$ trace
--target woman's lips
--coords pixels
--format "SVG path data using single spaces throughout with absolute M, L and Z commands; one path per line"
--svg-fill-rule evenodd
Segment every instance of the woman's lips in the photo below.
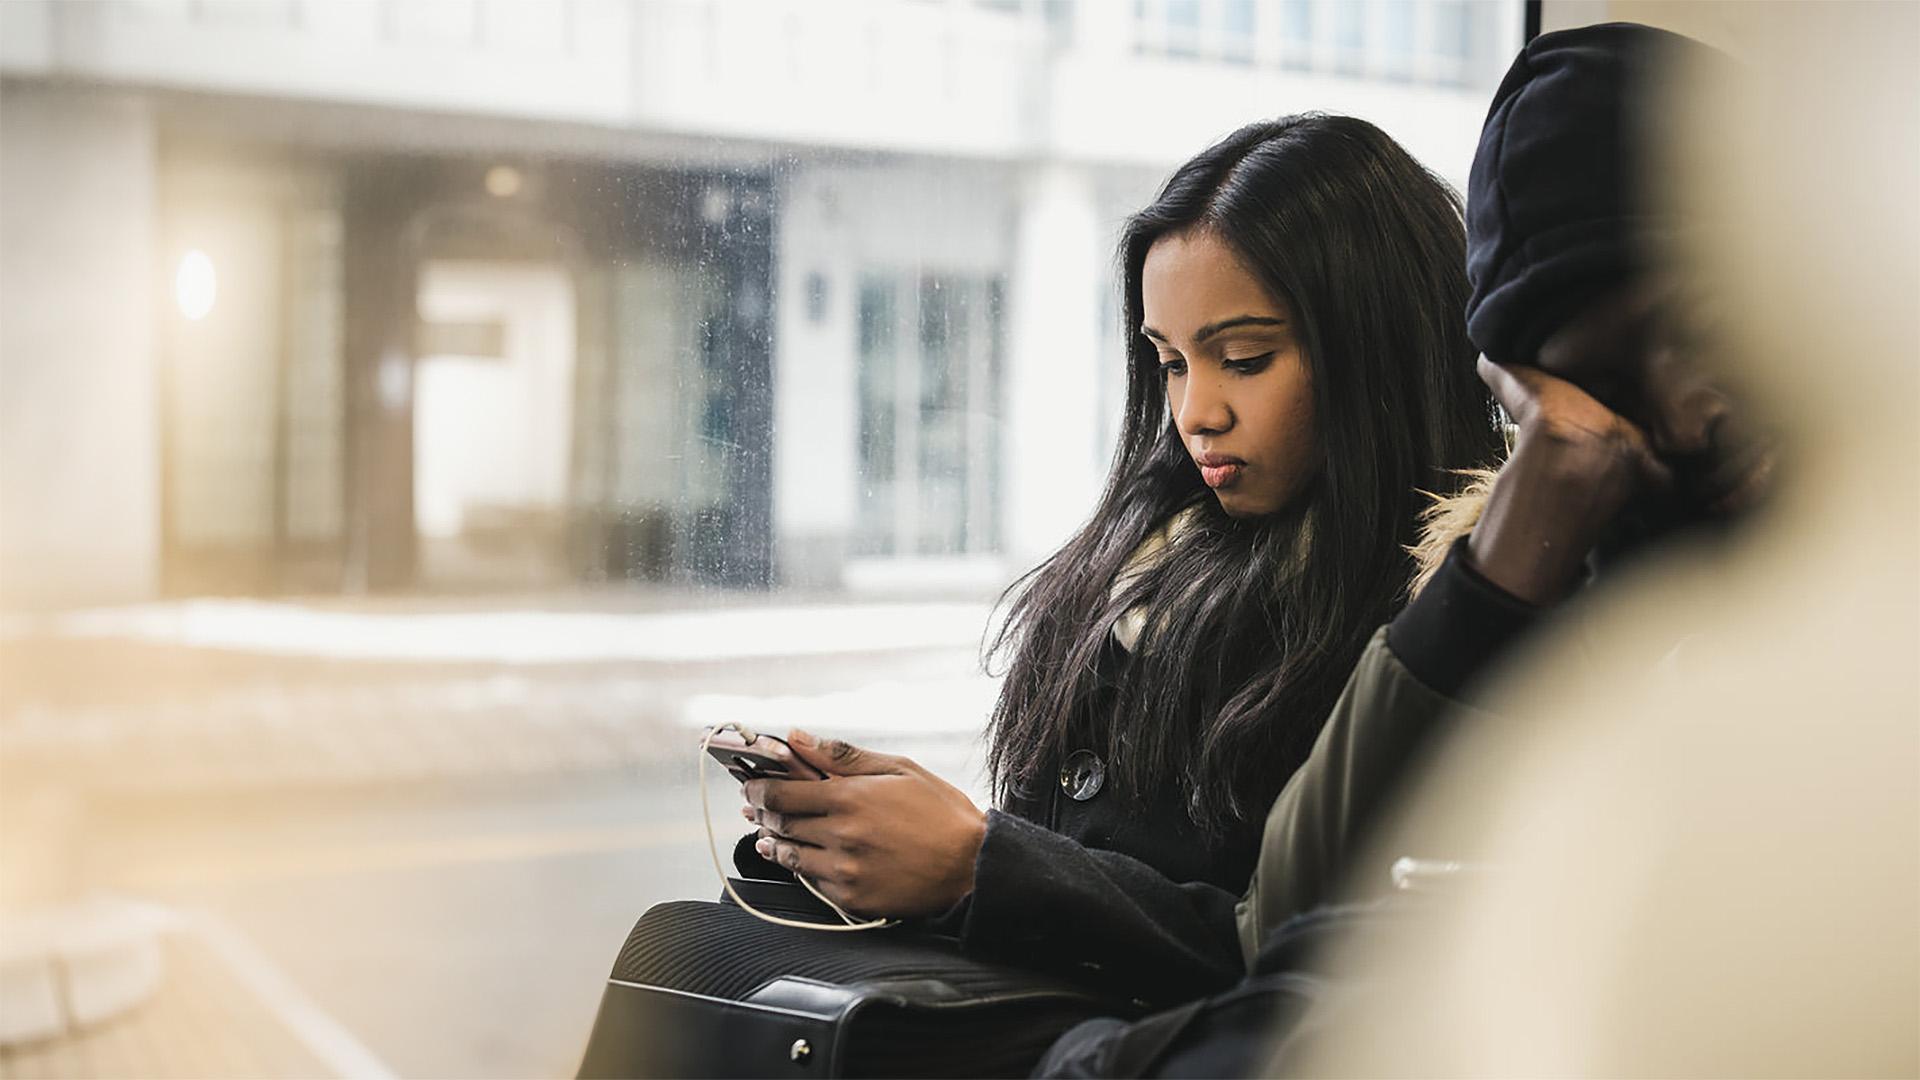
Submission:
M 1245 467 L 1245 463 L 1238 459 L 1222 455 L 1203 454 L 1195 457 L 1195 461 L 1200 470 L 1204 482 L 1211 488 L 1218 489 L 1231 486 L 1239 479 Z
M 1217 489 L 1229 486 L 1237 481 L 1242 472 L 1243 466 L 1236 464 L 1217 466 L 1201 466 L 1200 469 L 1203 480 L 1209 487 Z

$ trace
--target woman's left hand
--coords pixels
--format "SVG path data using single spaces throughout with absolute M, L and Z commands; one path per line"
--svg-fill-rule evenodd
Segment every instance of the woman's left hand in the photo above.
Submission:
M 910 759 L 863 749 L 838 740 L 818 740 L 796 729 L 788 740 L 796 754 L 828 776 L 824 781 L 755 779 L 744 783 L 745 817 L 762 828 L 755 848 L 765 858 L 806 877 L 823 893 L 851 912 L 892 917 L 924 916 L 944 912 L 972 891 L 975 859 L 985 836 L 986 817 L 967 795 Z

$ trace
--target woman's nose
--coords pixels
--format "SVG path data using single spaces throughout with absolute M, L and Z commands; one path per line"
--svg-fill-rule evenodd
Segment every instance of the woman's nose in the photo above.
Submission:
M 1233 413 L 1223 388 L 1217 380 L 1197 375 L 1188 378 L 1177 406 L 1176 422 L 1182 432 L 1189 435 L 1218 434 L 1230 429 L 1233 423 Z

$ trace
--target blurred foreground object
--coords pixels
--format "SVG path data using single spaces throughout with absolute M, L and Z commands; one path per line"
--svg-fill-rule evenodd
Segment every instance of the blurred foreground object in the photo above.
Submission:
M 73 792 L 13 775 L 10 790 L 0 790 L 0 948 L 0 1051 L 57 1037 L 109 1020 L 148 1000 L 160 987 L 164 972 L 161 921 L 150 906 L 101 895 L 81 895 L 73 865 L 83 809 Z
M 0 1046 L 9 1048 L 62 1035 L 106 1021 L 148 1000 L 160 987 L 164 970 L 160 927 L 151 908 L 102 896 L 84 901 L 6 914 L 4 929 L 0 927 Z
M 1420 918 L 1349 943 L 1337 966 L 1365 990 L 1322 1027 L 1310 1053 L 1280 1064 L 1310 1075 L 1913 1075 L 1920 1072 L 1920 614 L 1920 492 L 1915 486 L 1920 224 L 1920 8 L 1912 5 L 1754 5 L 1729 49 L 1759 76 L 1736 88 L 1677 81 L 1664 150 L 1673 180 L 1656 190 L 1689 217 L 1731 224 L 1690 238 L 1682 263 L 1726 300 L 1723 343 L 1738 377 L 1784 426 L 1792 459 L 1766 516 L 1731 544 L 1674 552 L 1603 594 L 1524 657 L 1499 695 L 1504 721 L 1467 730 L 1449 746 L 1366 867 L 1385 867 L 1396 852 L 1455 850 L 1441 836 L 1510 871 L 1476 878 Z

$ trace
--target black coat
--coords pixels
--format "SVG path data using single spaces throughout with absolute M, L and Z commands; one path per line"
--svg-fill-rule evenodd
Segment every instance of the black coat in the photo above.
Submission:
M 974 891 L 950 912 L 929 921 L 930 930 L 957 936 L 969 952 L 1070 975 L 1147 1007 L 1162 1007 L 1222 992 L 1240 981 L 1265 932 L 1323 901 L 1348 862 L 1383 791 L 1391 790 L 1402 765 L 1465 680 L 1525 626 L 1528 616 L 1485 586 L 1456 558 L 1448 558 L 1432 583 L 1370 644 L 1338 702 L 1310 757 L 1277 801 L 1269 819 L 1243 821 L 1220 836 L 1210 836 L 1191 820 L 1184 787 L 1131 795 L 1107 780 L 1089 745 L 1046 773 L 1060 780 L 989 812 L 986 836 L 976 860 Z M 749 835 L 736 851 L 736 861 L 749 876 L 787 876 L 753 854 Z M 1116 649 L 1104 662 L 1124 663 Z
M 1033 965 L 1083 972 L 1107 989 L 1155 1006 L 1215 994 L 1236 984 L 1269 932 L 1329 899 L 1379 810 L 1466 684 L 1523 634 L 1537 613 L 1488 584 L 1467 566 L 1456 548 L 1426 589 L 1369 644 L 1326 722 L 1308 760 L 1288 783 L 1266 820 L 1243 824 L 1228 836 L 1210 841 L 1193 825 L 1178 795 L 1165 791 L 1146 801 L 1103 792 L 1081 803 L 1059 788 L 993 812 L 976 866 L 975 892 L 947 917 L 969 950 Z
M 969 951 L 1072 975 L 1148 1006 L 1189 999 L 1230 986 L 1242 975 L 1234 907 L 1254 871 L 1263 823 L 1259 818 L 1238 822 L 1221 833 L 1210 833 L 1192 819 L 1189 789 L 1171 784 L 1141 794 L 1125 790 L 1110 776 L 1095 748 L 1105 743 L 1088 736 L 1086 744 L 1040 774 L 1056 781 L 1009 799 L 1003 807 L 989 812 L 986 836 L 976 861 L 974 893 L 935 925 L 958 936 Z M 1105 670 L 1116 673 L 1129 657 L 1116 643 L 1101 660 Z M 1100 715 L 1110 705 L 1118 680 L 1108 679 Z
M 1410 605 L 1369 643 L 1304 766 L 1294 775 L 1264 821 L 1245 822 L 1222 837 L 1210 838 L 1190 819 L 1183 791 L 1169 789 L 1134 798 L 1102 781 L 1090 798 L 1074 799 L 1067 787 L 1088 795 L 1090 769 L 1061 769 L 1062 781 L 989 812 L 985 839 L 975 862 L 975 891 L 928 928 L 956 936 L 969 952 L 1069 975 L 1153 1009 L 1216 994 L 1236 985 L 1270 933 L 1330 898 L 1389 793 L 1476 672 L 1483 671 L 1528 628 L 1536 613 L 1489 586 L 1465 565 L 1457 549 Z M 736 861 L 753 876 L 785 876 L 753 854 L 750 835 L 736 851 Z
M 1261 821 L 1243 822 L 1224 838 L 1209 838 L 1189 817 L 1184 792 L 1164 791 L 1147 800 L 1105 790 L 1084 801 L 1073 800 L 1057 785 L 1048 797 L 1017 801 L 989 813 L 987 833 L 975 865 L 975 891 L 939 923 L 959 936 L 968 951 L 1074 975 L 1150 1007 L 1185 1000 L 1232 986 L 1243 974 L 1235 910 L 1258 856 Z
M 986 835 L 975 864 L 975 890 L 948 913 L 926 921 L 927 931 L 957 937 L 967 951 L 1073 977 L 1109 994 L 1131 998 L 1144 1010 L 1187 1000 L 1232 986 L 1243 973 L 1235 906 L 1255 869 L 1262 822 L 1243 823 L 1226 841 L 1210 840 L 1190 819 L 1182 797 L 1170 791 L 1145 801 L 1105 790 L 1084 801 L 1072 799 L 1056 785 L 1051 794 L 989 811 Z M 734 847 L 734 863 L 743 878 L 792 882 L 792 874 L 755 854 L 751 832 Z

